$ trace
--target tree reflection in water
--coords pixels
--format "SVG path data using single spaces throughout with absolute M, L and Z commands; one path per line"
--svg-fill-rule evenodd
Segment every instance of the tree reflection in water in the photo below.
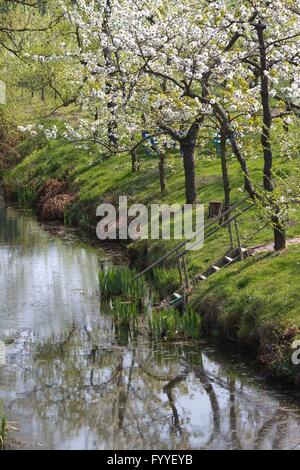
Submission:
M 71 238 L 63 241 L 46 233 L 33 218 L 4 207 L 0 202 L 0 336 L 8 334 L 14 338 L 6 348 L 7 364 L 0 369 L 0 398 L 4 403 L 9 421 L 15 421 L 21 432 L 15 436 L 26 442 L 25 448 L 36 447 L 37 442 L 54 449 L 144 449 L 297 448 L 299 444 L 298 432 L 300 420 L 299 402 L 263 386 L 246 373 L 242 365 L 232 366 L 229 360 L 194 343 L 162 344 L 152 343 L 144 336 L 112 324 L 109 316 L 99 312 L 99 302 L 96 274 L 99 268 L 99 258 L 106 265 L 107 255 Z M 235 357 L 234 364 L 240 363 Z
M 109 323 L 89 329 L 74 324 L 64 335 L 41 341 L 30 331 L 25 332 L 20 341 L 11 346 L 10 357 L 18 361 L 11 372 L 2 376 L 1 382 L 5 389 L 9 414 L 18 418 L 21 429 L 32 429 L 31 441 L 37 440 L 50 448 L 121 449 L 148 448 L 152 449 L 249 448 L 289 448 L 296 442 L 300 415 L 297 407 L 289 403 L 250 381 L 238 371 L 233 371 L 226 361 L 220 365 L 210 359 L 209 352 L 201 351 L 196 344 L 160 344 L 148 342 L 147 337 L 130 335 L 124 329 L 113 331 Z

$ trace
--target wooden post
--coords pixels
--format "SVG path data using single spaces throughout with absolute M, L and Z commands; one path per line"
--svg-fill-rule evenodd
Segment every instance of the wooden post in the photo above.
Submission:
M 244 258 L 243 252 L 241 244 L 240 236 L 239 233 L 239 229 L 237 219 L 235 219 L 235 229 L 237 238 L 238 246 L 240 254 L 240 259 L 243 260 Z
M 232 230 L 232 226 L 230 221 L 228 224 L 229 239 L 230 241 L 230 249 L 233 250 L 234 246 L 234 240 Z
M 188 273 L 186 261 L 184 256 L 183 255 L 182 260 L 183 269 L 185 280 L 185 288 L 188 292 L 190 288 L 190 286 Z
M 209 218 L 211 219 L 221 215 L 223 211 L 223 204 L 222 202 L 212 201 L 209 204 Z
M 182 268 L 181 257 L 179 257 L 178 260 L 178 265 L 180 280 L 180 284 L 182 288 L 184 285 L 183 277 Z

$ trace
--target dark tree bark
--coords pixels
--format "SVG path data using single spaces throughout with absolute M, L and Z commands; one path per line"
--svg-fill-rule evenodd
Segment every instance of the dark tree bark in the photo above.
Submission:
M 225 211 L 229 209 L 230 207 L 230 194 L 231 190 L 228 172 L 228 165 L 227 156 L 226 141 L 227 135 L 226 130 L 223 125 L 221 132 L 221 158 L 222 170 L 222 174 L 224 193 L 224 207 Z
M 159 165 L 158 163 L 159 169 L 160 187 L 162 196 L 163 195 L 165 195 L 167 191 L 166 190 L 165 170 L 165 155 L 163 152 L 159 152 Z
M 185 186 L 186 204 L 192 204 L 196 203 L 197 193 L 196 185 L 195 168 L 195 156 L 194 158 L 195 150 L 195 141 L 188 139 L 183 139 L 180 144 L 181 152 L 182 152 L 184 168 L 185 178 Z
M 268 69 L 267 54 L 264 33 L 266 26 L 260 22 L 255 26 L 259 43 L 260 59 L 261 92 L 261 101 L 263 109 L 263 126 L 261 138 L 261 141 L 263 149 L 264 159 L 264 173 L 263 178 L 264 190 L 272 192 L 274 189 L 272 169 L 273 165 L 273 157 L 270 139 L 271 128 L 272 124 L 272 116 L 270 104 Z M 274 245 L 275 251 L 286 249 L 286 231 L 283 223 L 279 220 L 278 215 L 279 210 L 278 206 L 274 206 L 274 216 L 272 220 L 274 228 Z
M 115 92 L 115 88 L 112 84 L 113 77 L 114 73 L 110 73 L 108 79 L 105 84 L 106 93 L 108 97 L 108 102 L 107 107 L 111 114 L 111 118 L 108 124 L 108 130 L 107 128 L 109 142 L 113 147 L 117 146 L 118 142 L 116 135 L 117 127 L 117 120 L 115 116 L 115 111 L 116 105 L 113 96 Z M 106 5 L 102 27 L 102 31 L 109 37 L 109 22 L 111 14 L 111 0 L 106 0 Z M 103 53 L 106 65 L 108 68 L 112 66 L 112 55 L 108 48 L 104 47 L 103 49 Z
M 134 173 L 139 172 L 140 168 L 139 162 L 137 158 L 137 149 L 135 148 L 131 151 L 131 155 L 132 173 Z
M 161 129 L 179 143 L 184 166 L 185 182 L 185 186 L 186 204 L 192 204 L 196 203 L 197 195 L 196 183 L 195 162 L 195 151 L 200 125 L 204 122 L 204 118 L 205 117 L 201 116 L 195 120 L 184 137 L 182 137 L 180 133 L 174 130 L 163 124 L 158 125 Z
M 256 29 L 258 38 L 260 54 L 260 65 L 261 87 L 261 101 L 263 109 L 263 127 L 261 137 L 261 141 L 263 149 L 264 159 L 264 173 L 263 177 L 264 189 L 268 191 L 273 191 L 274 187 L 272 179 L 272 174 L 273 158 L 270 139 L 270 135 L 272 123 L 272 115 L 270 105 L 269 85 L 267 56 L 266 47 L 264 36 L 265 25 L 260 22 L 256 25 Z
M 96 142 L 98 137 L 98 132 L 96 129 L 93 133 L 93 138 L 95 143 Z M 98 109 L 96 108 L 94 117 L 95 123 L 98 120 L 99 116 Z
M 227 134 L 225 126 L 222 126 L 221 131 L 221 156 L 222 170 L 222 174 L 224 193 L 224 210 L 225 212 L 230 209 L 231 203 L 230 195 L 231 189 L 229 178 L 228 169 L 227 150 L 227 146 L 226 142 Z M 230 248 L 233 249 L 234 243 L 231 223 L 228 224 L 228 229 L 230 244 Z M 225 222 L 230 218 L 230 214 L 225 216 Z
M 197 195 L 196 181 L 195 162 L 195 150 L 200 126 L 203 122 L 204 118 L 200 117 L 192 124 L 190 128 L 185 137 L 179 140 L 183 159 L 185 176 L 185 184 L 186 204 L 192 204 L 196 203 Z
M 231 126 L 228 115 L 221 105 L 215 102 L 214 109 L 214 113 L 223 129 L 223 133 L 224 131 L 229 138 L 232 150 L 238 161 L 241 167 L 244 177 L 244 186 L 250 197 L 254 199 L 254 198 L 258 196 L 253 185 L 251 179 L 248 167 L 247 162 L 240 150 L 236 140 L 236 136 L 234 131 Z
M 287 243 L 286 229 L 285 224 L 281 222 L 279 217 L 278 215 L 280 210 L 279 207 L 276 207 L 275 212 L 275 214 L 272 219 L 274 230 L 274 247 L 275 251 L 280 251 L 286 249 Z

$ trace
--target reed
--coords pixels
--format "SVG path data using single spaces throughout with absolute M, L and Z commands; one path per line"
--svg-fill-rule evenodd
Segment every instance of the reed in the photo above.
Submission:
M 2 416 L 2 418 L 0 415 L 0 449 L 3 449 L 5 444 L 5 440 L 7 429 L 7 425 L 6 418 Z
M 128 268 L 119 268 L 113 267 L 105 271 L 100 271 L 98 276 L 100 293 L 103 298 L 107 298 L 117 296 L 121 296 L 125 298 L 130 301 L 137 301 L 145 296 L 147 289 L 146 284 L 142 278 L 134 279 L 137 273 L 135 271 Z
M 168 340 L 181 339 L 194 339 L 199 337 L 201 323 L 200 316 L 198 315 L 188 306 L 183 314 L 174 308 L 155 310 L 149 315 L 148 322 L 151 337 L 157 340 L 164 338 Z
M 191 307 L 189 304 L 186 308 L 184 313 L 181 318 L 181 323 L 183 334 L 186 339 L 195 339 L 199 337 L 200 336 L 201 328 L 201 319 L 200 315 L 195 312 Z
M 18 200 L 18 205 L 24 207 L 32 207 L 34 201 L 36 196 L 36 191 L 34 188 L 30 187 L 24 187 L 26 188 L 19 189 L 17 194 Z
M 112 303 L 111 314 L 115 322 L 122 325 L 126 325 L 134 328 L 138 328 L 138 322 L 140 314 L 139 310 L 135 303 L 124 302 L 121 298 L 116 298 L 118 299 L 114 299 Z

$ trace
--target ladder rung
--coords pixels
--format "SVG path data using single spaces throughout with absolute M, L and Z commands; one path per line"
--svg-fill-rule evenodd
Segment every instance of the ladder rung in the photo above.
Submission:
M 207 277 L 201 274 L 197 276 L 198 281 L 199 280 L 202 280 L 203 281 L 207 279 Z
M 216 272 L 220 270 L 220 267 L 213 265 L 212 266 L 212 267 Z
M 229 257 L 230 256 L 225 256 L 225 260 L 229 262 L 233 262 L 233 258 Z
M 175 292 L 174 294 L 173 292 L 173 296 L 176 298 L 174 299 L 180 299 L 182 296 L 179 294 Z

